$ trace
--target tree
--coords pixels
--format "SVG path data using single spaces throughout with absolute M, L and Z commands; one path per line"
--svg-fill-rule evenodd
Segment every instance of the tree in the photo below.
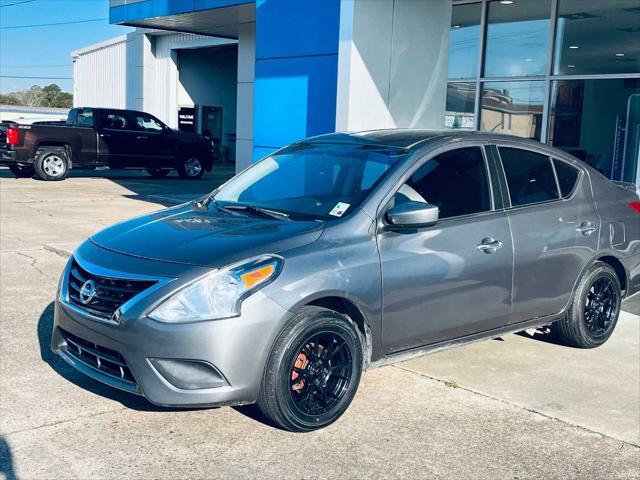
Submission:
M 73 108 L 73 94 L 66 92 L 60 92 L 53 101 L 50 106 L 60 108 Z
M 37 85 L 33 85 L 30 89 L 17 92 L 14 94 L 18 100 L 20 105 L 28 106 L 33 107 L 38 106 L 42 106 L 44 95 L 41 87 Z
M 18 99 L 15 94 L 16 93 L 9 93 L 7 94 L 0 94 L 0 104 L 5 105 L 19 105 L 20 103 Z
M 61 93 L 61 88 L 56 84 L 51 84 L 42 88 L 43 99 L 42 100 L 43 103 L 42 106 L 46 106 L 53 107 L 54 102 L 56 101 L 56 97 Z
M 45 107 L 72 108 L 73 100 L 73 96 L 71 93 L 63 92 L 57 84 L 51 84 L 44 87 L 34 85 L 30 89 L 4 94 L 0 94 L 0 103 L 8 105 L 18 105 L 34 107 Z

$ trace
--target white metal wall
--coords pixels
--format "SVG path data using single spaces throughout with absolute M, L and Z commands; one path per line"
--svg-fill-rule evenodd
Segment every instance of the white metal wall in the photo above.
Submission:
M 113 108 L 126 108 L 126 56 L 127 42 L 126 37 L 120 37 L 113 43 L 97 47 L 96 49 L 79 53 L 74 59 L 73 73 L 74 79 L 74 106 L 78 107 L 85 106 Z

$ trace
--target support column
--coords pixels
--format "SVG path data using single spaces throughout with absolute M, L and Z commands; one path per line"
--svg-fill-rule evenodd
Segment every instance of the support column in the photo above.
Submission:
M 452 4 L 451 0 L 414 1 L 410 0 L 343 0 L 341 14 L 336 129 L 343 131 L 354 131 L 381 128 L 443 128 L 446 97 L 449 34 Z
M 255 23 L 239 24 L 238 47 L 238 65 L 237 98 L 236 145 L 236 173 L 251 164 L 253 157 L 254 135 L 254 93 L 255 71 Z

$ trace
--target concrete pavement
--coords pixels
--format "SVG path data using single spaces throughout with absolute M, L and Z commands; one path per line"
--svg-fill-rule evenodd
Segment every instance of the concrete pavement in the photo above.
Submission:
M 53 297 L 58 276 L 70 252 L 91 233 L 119 220 L 156 210 L 177 195 L 202 195 L 224 179 L 229 171 L 207 176 L 203 182 L 188 182 L 175 179 L 154 180 L 139 172 L 74 172 L 70 179 L 57 183 L 11 178 L 6 170 L 0 170 L 0 470 L 6 478 L 331 478 L 377 478 L 401 476 L 431 478 L 640 478 L 640 335 L 638 315 L 625 312 L 612 339 L 600 349 L 586 351 L 557 346 L 542 338 L 514 335 L 446 351 L 365 373 L 354 404 L 340 421 L 323 431 L 301 435 L 278 431 L 261 422 L 254 408 L 199 410 L 173 410 L 154 407 L 141 398 L 122 393 L 83 377 L 49 352 Z M 639 312 L 638 298 L 625 305 L 627 312 Z

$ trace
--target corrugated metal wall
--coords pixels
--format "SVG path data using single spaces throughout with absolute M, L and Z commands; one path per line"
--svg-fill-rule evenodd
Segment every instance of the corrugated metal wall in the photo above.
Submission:
M 126 59 L 127 43 L 125 39 L 113 44 L 100 47 L 94 50 L 81 54 L 74 59 L 74 107 L 85 106 L 115 108 L 126 108 Z

